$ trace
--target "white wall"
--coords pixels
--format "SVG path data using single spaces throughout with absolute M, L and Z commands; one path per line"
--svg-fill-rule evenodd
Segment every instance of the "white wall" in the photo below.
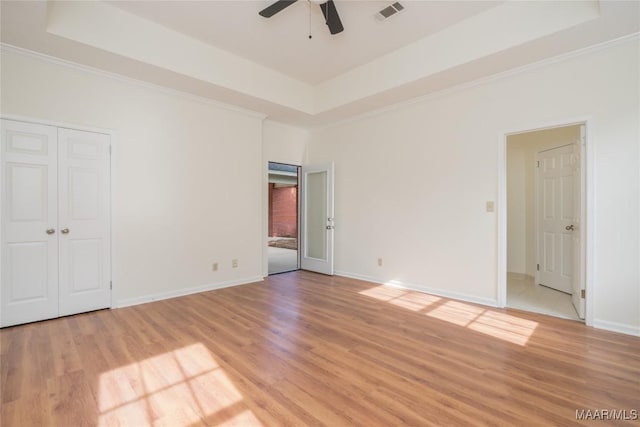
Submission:
M 507 271 L 511 273 L 526 274 L 527 246 L 526 230 L 527 226 L 526 194 L 527 176 L 525 172 L 527 156 L 526 155 L 526 148 L 523 144 L 509 143 L 507 153 L 507 211 L 508 215 L 507 220 Z
M 263 126 L 263 158 L 265 165 L 268 161 L 296 165 L 302 165 L 305 157 L 307 143 L 309 136 L 309 131 L 289 125 L 269 120 L 265 120 Z
M 344 274 L 370 278 L 381 282 L 393 280 L 431 291 L 489 303 L 497 302 L 497 222 L 495 213 L 486 213 L 485 202 L 498 199 L 498 155 L 505 133 L 541 128 L 552 123 L 573 123 L 578 118 L 589 117 L 594 161 L 594 219 L 593 263 L 590 278 L 595 326 L 640 334 L 639 207 L 639 48 L 638 37 L 626 40 L 479 84 L 442 93 L 390 111 L 313 132 L 308 150 L 310 162 L 335 160 L 336 169 L 336 269 Z M 384 259 L 382 268 L 375 265 L 378 256 Z
M 495 214 L 485 212 L 485 201 L 497 199 L 498 149 L 506 133 L 589 117 L 594 171 L 593 263 L 590 267 L 595 325 L 640 334 L 640 248 L 639 58 L 638 37 L 478 85 L 443 93 L 391 111 L 313 132 L 306 151 L 285 158 L 286 147 L 276 145 L 273 150 L 284 156 L 270 160 L 292 162 L 301 155 L 311 161 L 336 161 L 336 269 L 342 272 L 382 281 L 395 280 L 434 292 L 494 304 L 497 296 L 497 227 Z M 264 136 L 260 117 L 47 62 L 12 52 L 2 52 L 0 112 L 115 130 L 113 227 L 114 233 L 114 298 L 116 305 L 218 285 L 254 280 L 263 274 L 264 230 L 264 155 L 280 131 L 297 141 L 304 131 L 266 123 Z M 229 268 L 232 257 L 241 260 L 238 270 Z M 217 274 L 210 270 L 213 261 L 222 263 Z M 375 264 L 378 256 L 384 259 L 382 268 Z
M 262 117 L 224 109 L 215 105 L 52 63 L 10 51 L 2 51 L 1 110 L 3 115 L 16 115 L 114 130 L 116 134 L 112 171 L 113 179 L 113 220 L 114 304 L 120 305 L 211 287 L 256 280 L 261 277 L 262 267 L 261 211 L 262 183 Z M 239 259 L 239 268 L 231 269 L 232 258 Z M 220 262 L 219 272 L 212 272 L 212 262 Z
M 535 233 L 536 215 L 535 191 L 536 187 L 535 161 L 538 152 L 560 146 L 574 143 L 580 139 L 580 125 L 573 125 L 511 135 L 507 139 L 507 235 L 507 271 L 535 277 L 536 265 L 536 237 Z
M 263 216 L 263 225 L 262 232 L 263 238 L 262 273 L 265 278 L 268 274 L 268 259 L 267 246 L 268 224 L 268 162 L 276 162 L 294 165 L 303 165 L 306 154 L 306 149 L 309 137 L 309 131 L 299 128 L 270 120 L 265 120 L 263 124 L 263 192 L 262 196 Z

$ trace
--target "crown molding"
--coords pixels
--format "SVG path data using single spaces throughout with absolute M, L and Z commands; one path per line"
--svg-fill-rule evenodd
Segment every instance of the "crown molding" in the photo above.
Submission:
M 0 43 L 0 52 L 5 53 L 12 53 L 37 59 L 42 61 L 78 71 L 86 72 L 92 74 L 127 84 L 152 90 L 165 94 L 171 95 L 213 106 L 222 109 L 239 113 L 262 120 L 267 119 L 267 114 L 224 103 L 213 99 L 201 96 L 136 79 L 119 74 L 103 70 L 59 58 L 27 49 L 4 43 Z
M 389 105 L 344 119 L 317 126 L 304 126 L 288 125 L 311 131 L 317 131 L 340 126 L 377 116 L 441 97 L 486 84 L 571 59 L 626 43 L 640 40 L 640 33 L 636 32 L 619 38 L 569 52 L 502 72 L 416 97 Z M 268 114 L 224 103 L 211 98 L 201 96 L 136 79 L 73 62 L 5 43 L 0 43 L 0 51 L 13 53 L 34 58 L 50 63 L 100 76 L 125 83 L 206 104 L 230 111 L 236 112 L 263 120 L 269 118 Z M 282 123 L 276 120 L 272 121 Z
M 640 32 L 636 32 L 625 36 L 607 41 L 528 64 L 488 76 L 453 86 L 403 101 L 395 103 L 370 111 L 324 125 L 308 127 L 310 131 L 319 131 L 340 126 L 374 117 L 386 113 L 402 109 L 417 104 L 442 97 L 513 76 L 544 67 L 549 65 L 566 61 L 578 57 L 603 50 L 626 43 L 640 40 Z

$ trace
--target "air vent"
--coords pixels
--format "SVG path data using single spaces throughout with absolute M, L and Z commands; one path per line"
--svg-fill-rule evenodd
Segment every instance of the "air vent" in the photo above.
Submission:
M 404 10 L 404 6 L 399 3 L 400 2 L 396 2 L 381 10 L 375 14 L 376 20 L 383 21 L 403 10 Z

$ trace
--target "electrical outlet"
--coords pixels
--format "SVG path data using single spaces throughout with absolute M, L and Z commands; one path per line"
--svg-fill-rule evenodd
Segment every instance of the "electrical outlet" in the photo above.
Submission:
M 377 264 L 378 266 L 382 266 L 383 262 L 382 258 L 378 258 L 377 260 Z
M 238 259 L 233 259 L 232 262 L 232 268 L 237 268 L 238 266 Z
M 218 271 L 218 263 L 216 262 L 212 264 L 212 271 Z
M 487 201 L 486 204 L 486 211 L 489 212 L 494 212 L 494 202 L 492 201 Z

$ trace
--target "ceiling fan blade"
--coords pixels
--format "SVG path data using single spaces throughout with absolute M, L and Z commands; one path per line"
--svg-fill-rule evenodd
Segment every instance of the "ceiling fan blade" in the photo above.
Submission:
M 331 34 L 336 34 L 342 32 L 344 29 L 337 10 L 333 0 L 328 0 L 328 1 L 319 5 L 324 15 L 326 23 L 329 28 Z
M 296 2 L 298 0 L 279 0 L 259 12 L 259 15 L 268 18 L 274 15 L 289 6 Z

